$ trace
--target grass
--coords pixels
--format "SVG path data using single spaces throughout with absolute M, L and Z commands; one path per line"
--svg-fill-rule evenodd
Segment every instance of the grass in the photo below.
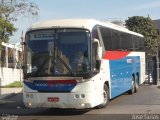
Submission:
M 10 85 L 2 86 L 3 88 L 16 87 L 22 87 L 22 83 L 19 81 L 15 81 L 15 82 L 8 84 Z

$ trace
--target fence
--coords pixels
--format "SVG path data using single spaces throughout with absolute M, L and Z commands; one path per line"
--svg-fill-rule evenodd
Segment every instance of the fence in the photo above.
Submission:
M 159 64 L 159 60 L 157 60 L 156 56 L 155 56 L 151 58 L 146 60 L 146 81 L 147 83 L 157 85 L 160 81 L 159 82 L 160 78 L 159 79 L 160 75 L 159 77 L 160 74 L 160 69 L 158 68 L 160 68 Z

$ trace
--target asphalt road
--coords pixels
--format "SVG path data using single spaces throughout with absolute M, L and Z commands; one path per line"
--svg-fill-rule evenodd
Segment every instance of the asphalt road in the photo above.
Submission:
M 25 108 L 22 101 L 22 93 L 18 94 L 15 95 L 6 99 L 0 100 L 0 119 L 5 120 L 9 120 L 13 119 L 18 120 L 46 120 L 54 120 L 58 119 L 69 120 L 75 119 L 79 120 L 83 119 L 84 120 L 134 120 L 132 119 L 139 120 L 160 120 L 160 89 L 155 86 L 145 85 L 139 86 L 139 90 L 137 94 L 131 95 L 125 94 L 118 97 L 110 101 L 110 102 L 107 107 L 106 107 L 102 109 L 90 109 L 84 110 L 64 109 L 51 109 L 39 108 L 33 109 Z M 7 118 L 9 119 L 4 119 Z

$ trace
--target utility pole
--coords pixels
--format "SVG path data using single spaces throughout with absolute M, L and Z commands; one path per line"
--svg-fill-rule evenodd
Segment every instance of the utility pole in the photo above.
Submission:
M 156 46 L 156 66 L 157 70 L 156 68 L 157 74 L 157 78 L 156 85 L 160 83 L 159 78 L 159 46 Z
M 22 50 L 24 50 L 23 46 L 24 48 L 23 42 L 24 44 L 24 39 L 23 32 L 22 30 L 21 39 L 21 46 L 22 44 L 21 48 L 22 52 L 21 50 L 21 55 L 19 59 L 20 59 L 20 81 L 22 85 L 22 79 L 23 81 L 22 77 L 23 79 L 23 68 L 22 68 L 24 56 L 23 53 L 24 55 L 24 51 Z

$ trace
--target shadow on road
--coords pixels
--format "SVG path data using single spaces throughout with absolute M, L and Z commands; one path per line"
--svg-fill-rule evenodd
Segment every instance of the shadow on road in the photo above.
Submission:
M 71 116 L 82 115 L 90 111 L 89 109 L 85 110 L 87 109 L 83 110 L 67 109 L 52 109 L 38 108 L 34 109 L 24 108 L 13 108 L 9 109 L 4 109 L 2 110 L 1 108 L 0 112 L 0 116 L 3 115 L 11 115 L 26 116 L 38 116 L 36 115 L 41 116 Z
M 23 103 L 23 97 L 22 93 L 18 93 L 20 94 L 16 94 L 12 96 L 0 100 L 0 116 L 6 115 L 10 115 L 29 116 L 39 115 L 46 116 L 68 116 L 81 115 L 86 113 L 90 111 L 92 110 L 90 109 L 79 109 L 81 110 L 77 109 L 60 109 L 56 108 L 58 109 L 52 108 L 53 109 L 49 108 L 51 109 L 45 108 L 26 108 Z
M 0 115 L 11 115 L 26 116 L 38 116 L 36 115 L 41 116 L 68 116 L 81 115 L 86 113 L 92 110 L 90 109 L 81 110 L 71 109 L 55 109 L 51 108 L 53 109 L 39 108 L 35 108 L 29 109 L 31 108 L 25 108 L 21 106 L 16 107 L 16 106 L 14 107 L 6 108 L 2 110 L 1 108 L 0 111 Z
M 92 110 L 90 109 L 81 110 L 71 109 L 55 109 L 51 108 L 53 109 L 48 109 L 44 111 L 40 112 L 36 114 L 32 114 L 35 115 L 41 115 L 45 116 L 44 115 L 49 116 L 52 115 L 50 116 L 55 116 L 53 115 L 58 116 L 66 116 L 77 115 L 81 115 L 86 113 Z

